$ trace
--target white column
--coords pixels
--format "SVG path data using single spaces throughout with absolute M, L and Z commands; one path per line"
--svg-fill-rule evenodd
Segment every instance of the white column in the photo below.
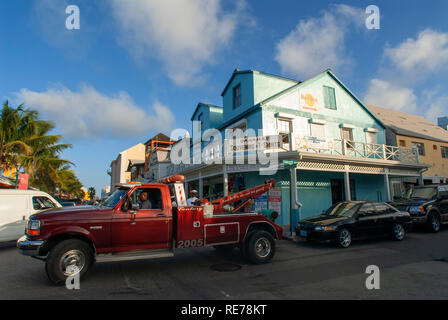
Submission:
M 226 166 L 224 163 L 223 168 L 223 195 L 224 197 L 228 196 L 228 175 Z
M 386 197 L 387 201 L 391 201 L 391 192 L 390 188 L 389 173 L 389 169 L 385 168 L 384 171 L 385 169 L 384 179 L 386 191 Z
M 345 189 L 346 199 L 347 201 L 351 201 L 351 196 L 350 181 L 349 170 L 349 166 L 347 165 L 345 165 L 344 180 Z

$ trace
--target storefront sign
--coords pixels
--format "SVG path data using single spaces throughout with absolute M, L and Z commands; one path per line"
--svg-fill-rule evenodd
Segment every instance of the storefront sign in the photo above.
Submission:
M 334 140 L 332 139 L 326 138 L 322 138 L 307 136 L 294 136 L 293 140 L 294 144 L 293 146 L 294 150 L 307 149 L 326 150 L 330 150 L 330 151 L 334 150 Z
M 281 187 L 276 187 L 269 190 L 269 209 L 274 210 L 280 215 L 281 213 L 281 208 L 282 194 Z
M 259 212 L 268 208 L 268 198 L 266 194 L 266 193 L 254 200 L 254 210 L 255 212 Z
M 312 112 L 314 113 L 319 111 L 319 101 L 317 97 L 317 95 L 312 92 L 302 92 L 300 95 L 300 106 L 303 111 Z

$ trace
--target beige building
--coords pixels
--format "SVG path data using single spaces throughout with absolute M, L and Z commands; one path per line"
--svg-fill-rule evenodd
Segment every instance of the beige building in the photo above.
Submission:
M 130 161 L 145 161 L 145 144 L 139 143 L 134 146 L 119 153 L 116 159 L 111 162 L 110 167 L 108 173 L 111 177 L 111 181 L 110 185 L 112 192 L 116 184 L 121 183 L 126 183 L 131 181 L 131 173 L 128 169 Z
M 387 127 L 386 132 L 386 144 L 406 148 L 412 148 L 418 152 L 420 162 L 432 166 L 423 173 L 423 181 L 425 184 L 438 183 L 444 183 L 448 182 L 448 131 L 442 128 L 423 117 L 415 115 L 373 106 L 367 106 Z

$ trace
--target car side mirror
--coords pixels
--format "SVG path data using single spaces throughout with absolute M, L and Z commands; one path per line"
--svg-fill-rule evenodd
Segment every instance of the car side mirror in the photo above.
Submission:
M 140 205 L 137 203 L 133 203 L 131 207 L 133 212 L 134 211 L 140 210 Z

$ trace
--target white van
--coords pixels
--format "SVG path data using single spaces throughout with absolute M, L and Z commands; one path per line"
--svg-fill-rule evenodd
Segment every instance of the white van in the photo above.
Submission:
M 0 242 L 11 241 L 16 240 L 21 237 L 24 233 L 26 222 L 29 216 L 42 210 L 62 206 L 55 199 L 48 194 L 42 191 L 7 189 L 0 189 Z

